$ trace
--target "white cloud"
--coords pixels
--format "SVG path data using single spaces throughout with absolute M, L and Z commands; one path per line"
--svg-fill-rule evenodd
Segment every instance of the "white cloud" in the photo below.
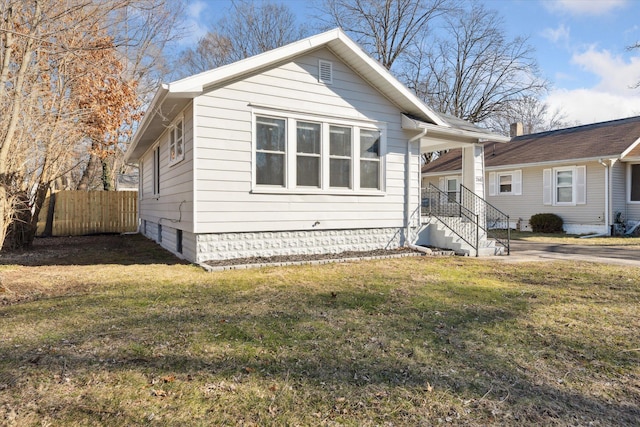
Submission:
M 640 115 L 640 90 L 629 90 L 628 96 L 619 95 L 601 91 L 594 89 L 578 89 L 574 90 L 558 89 L 550 93 L 546 100 L 549 105 L 551 111 L 559 110 L 566 114 L 566 119 L 572 122 L 576 121 L 582 124 L 587 124 L 638 115 Z
M 628 61 L 621 55 L 614 56 L 607 50 L 598 51 L 592 46 L 585 52 L 573 55 L 571 61 L 579 66 L 584 70 L 598 76 L 600 80 L 595 89 L 620 95 L 625 95 L 629 93 L 629 88 L 637 83 L 640 78 L 640 57 L 636 56 L 630 57 Z
M 556 44 L 560 43 L 567 44 L 569 40 L 570 34 L 570 29 L 563 24 L 559 24 L 561 25 L 557 28 L 546 28 L 541 32 L 541 36 L 547 39 L 553 43 Z
M 206 12 L 207 4 L 205 1 L 197 0 L 189 3 L 186 9 L 186 26 L 189 31 L 189 36 L 182 40 L 182 44 L 195 44 L 199 39 L 205 35 L 208 30 L 206 26 L 202 24 L 203 20 L 203 12 Z
M 592 0 L 588 1 L 582 0 L 543 0 L 544 5 L 550 12 L 566 12 L 573 15 L 592 15 L 596 16 L 605 13 L 609 12 L 617 8 L 625 6 L 628 2 L 628 0 Z

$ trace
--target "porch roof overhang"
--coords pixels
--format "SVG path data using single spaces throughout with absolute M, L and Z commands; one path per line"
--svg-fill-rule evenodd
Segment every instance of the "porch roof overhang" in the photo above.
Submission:
M 473 144 L 489 140 L 504 143 L 509 142 L 510 138 L 484 130 L 461 120 L 449 121 L 447 127 L 429 123 L 402 114 L 402 128 L 406 130 L 411 130 L 425 133 L 419 137 L 420 141 L 420 148 L 421 152 L 430 152 L 460 148 Z

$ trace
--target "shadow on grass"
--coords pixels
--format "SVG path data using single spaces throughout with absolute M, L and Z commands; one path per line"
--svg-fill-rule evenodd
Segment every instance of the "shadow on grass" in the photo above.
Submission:
M 37 387 L 37 376 L 27 383 L 20 379 L 34 371 L 80 378 L 96 372 L 112 373 L 133 371 L 148 376 L 178 374 L 202 380 L 199 385 L 213 381 L 241 382 L 252 378 L 288 380 L 292 385 L 304 385 L 329 403 L 335 397 L 329 390 L 342 390 L 364 401 L 371 388 L 393 390 L 400 389 L 423 395 L 430 386 L 466 403 L 472 414 L 460 419 L 461 424 L 475 423 L 579 425 L 637 425 L 640 415 L 639 406 L 617 404 L 614 400 L 583 395 L 568 387 L 535 378 L 535 374 L 514 362 L 507 348 L 500 348 L 487 331 L 487 344 L 478 339 L 478 332 L 497 326 L 507 327 L 530 307 L 526 295 L 515 295 L 497 308 L 476 305 L 473 297 L 448 304 L 439 299 L 372 291 L 349 291 L 336 293 L 305 293 L 292 290 L 291 300 L 274 300 L 272 292 L 252 292 L 250 305 L 243 293 L 213 288 L 199 289 L 193 288 L 159 298 L 131 290 L 126 295 L 69 297 L 31 304 L 2 308 L 2 316 L 40 319 L 42 311 L 50 309 L 55 317 L 56 330 L 37 332 L 23 340 L 0 341 L 0 385 L 13 395 L 20 395 L 22 387 Z M 68 407 L 57 411 L 77 411 L 81 417 L 102 421 L 119 411 L 107 404 L 87 406 L 71 402 Z M 542 344 L 532 340 L 524 345 L 527 352 L 541 351 Z M 77 324 L 78 311 L 88 321 L 80 328 Z M 299 411 L 314 410 L 301 401 Z
M 178 258 L 163 248 L 157 243 L 139 234 L 103 234 L 90 236 L 56 237 L 36 238 L 32 247 L 24 250 L 3 250 L 0 254 L 0 265 L 46 266 L 91 265 L 105 265 L 109 264 L 132 265 L 138 264 L 142 265 L 157 264 L 173 265 L 189 263 Z

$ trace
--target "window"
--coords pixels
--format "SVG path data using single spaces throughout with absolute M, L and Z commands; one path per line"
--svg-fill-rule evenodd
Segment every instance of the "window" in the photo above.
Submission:
M 351 160 L 352 152 L 351 148 L 352 144 L 352 136 L 351 128 L 336 126 L 330 126 L 330 153 L 329 157 L 330 167 L 330 187 L 338 187 L 351 188 Z
M 630 195 L 629 202 L 640 202 L 640 164 L 630 164 L 629 167 L 629 172 L 630 186 L 629 184 L 630 191 Z
M 153 151 L 153 194 L 157 196 L 160 192 L 160 146 L 158 145 Z
M 262 185 L 285 186 L 285 165 L 286 143 L 286 120 L 266 117 L 256 117 L 256 183 Z
M 543 204 L 547 205 L 570 206 L 586 203 L 586 166 L 573 166 L 571 167 L 565 167 L 543 170 Z
M 317 116 L 303 113 L 291 113 L 279 117 L 271 114 L 270 110 L 260 108 L 255 116 L 254 151 L 252 192 L 296 192 L 300 194 L 309 194 L 319 192 L 333 192 L 338 194 L 360 192 L 371 194 L 380 194 L 384 189 L 384 168 L 386 141 L 385 124 L 377 125 L 369 121 L 339 118 L 323 120 L 319 120 Z
M 489 173 L 489 196 L 504 195 L 522 195 L 522 172 L 520 169 L 515 171 L 493 172 Z
M 448 202 L 453 203 L 457 201 L 458 197 L 457 198 L 458 190 L 458 179 L 456 178 L 447 178 L 446 181 L 446 186 L 447 198 Z
M 184 159 L 184 149 L 183 126 L 183 120 L 179 119 L 169 130 L 169 164 L 172 165 L 181 161 Z
M 303 122 L 299 121 L 297 124 L 297 132 L 296 136 L 297 148 L 296 173 L 296 178 L 297 186 L 320 187 L 320 182 L 321 136 L 321 125 L 317 123 Z
M 360 184 L 361 188 L 380 189 L 380 132 L 376 130 L 370 130 L 360 129 Z

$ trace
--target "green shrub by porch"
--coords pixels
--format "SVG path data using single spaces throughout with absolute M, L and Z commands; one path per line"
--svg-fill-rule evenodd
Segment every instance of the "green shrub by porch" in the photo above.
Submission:
M 563 222 L 562 218 L 555 214 L 551 213 L 540 213 L 532 216 L 529 221 L 533 232 L 550 233 L 563 233 Z

